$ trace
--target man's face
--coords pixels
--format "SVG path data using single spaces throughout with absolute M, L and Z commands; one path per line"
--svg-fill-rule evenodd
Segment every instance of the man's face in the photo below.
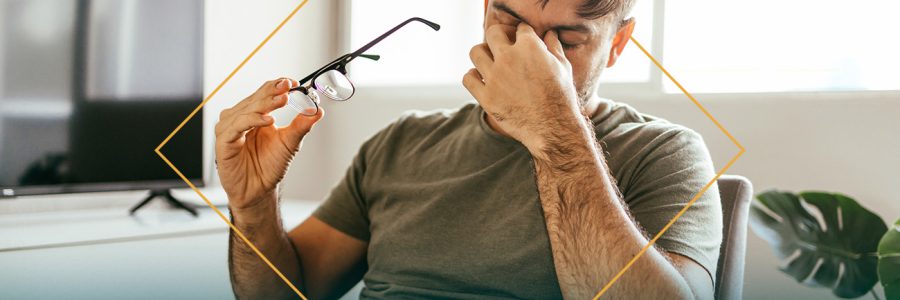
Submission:
M 536 32 L 542 39 L 547 31 L 554 30 L 558 32 L 559 39 L 564 48 L 566 57 L 572 65 L 574 82 L 580 102 L 584 104 L 596 90 L 597 82 L 602 70 L 608 62 L 612 41 L 619 23 L 614 13 L 592 20 L 584 18 L 578 15 L 578 8 L 585 0 L 551 0 L 544 5 L 538 0 L 493 0 L 488 5 L 484 25 L 485 29 L 495 24 L 509 25 L 513 27 L 513 32 L 511 38 L 514 38 L 514 29 L 521 21 L 533 27 Z

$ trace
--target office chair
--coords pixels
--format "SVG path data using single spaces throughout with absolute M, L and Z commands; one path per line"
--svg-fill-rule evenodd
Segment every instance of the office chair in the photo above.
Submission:
M 720 255 L 717 266 L 715 289 L 715 299 L 723 300 L 742 299 L 743 280 L 749 213 L 749 209 L 753 195 L 752 184 L 747 178 L 733 175 L 723 175 L 717 180 L 723 211 L 723 239 L 720 249 Z

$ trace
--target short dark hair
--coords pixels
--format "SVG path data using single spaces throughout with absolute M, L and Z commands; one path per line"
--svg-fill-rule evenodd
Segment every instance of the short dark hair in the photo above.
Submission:
M 577 12 L 580 17 L 593 20 L 606 16 L 612 13 L 619 17 L 624 18 L 627 13 L 629 13 L 636 0 L 585 0 L 578 8 Z M 550 0 L 537 0 L 543 9 L 548 4 Z

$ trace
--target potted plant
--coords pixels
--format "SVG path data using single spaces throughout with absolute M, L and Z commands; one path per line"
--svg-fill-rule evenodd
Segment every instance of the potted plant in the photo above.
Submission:
M 779 269 L 799 282 L 808 286 L 830 288 L 834 295 L 843 298 L 857 298 L 870 292 L 875 299 L 880 299 L 873 288 L 880 281 L 884 289 L 887 299 L 900 299 L 900 219 L 889 230 L 881 218 L 859 204 L 853 199 L 842 194 L 811 191 L 797 194 L 784 191 L 771 190 L 759 194 L 751 207 L 750 227 L 759 236 L 769 243 L 777 257 L 782 263 Z

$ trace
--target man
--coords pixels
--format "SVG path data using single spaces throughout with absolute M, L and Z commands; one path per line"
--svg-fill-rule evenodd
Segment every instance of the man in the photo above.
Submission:
M 700 136 L 689 129 L 640 113 L 629 107 L 595 96 L 601 71 L 615 63 L 634 29 L 634 19 L 624 19 L 634 0 L 491 0 L 485 16 L 485 43 L 473 47 L 470 54 L 474 66 L 462 80 L 477 102 L 452 111 L 407 114 L 364 143 L 345 176 L 314 214 L 291 232 L 284 232 L 278 212 L 278 187 L 303 137 L 324 115 L 296 117 L 289 126 L 277 129 L 268 113 L 286 104 L 286 91 L 299 83 L 284 78 L 265 83 L 256 93 L 222 113 L 216 128 L 217 169 L 228 196 L 234 223 L 308 298 L 338 298 L 361 279 L 365 282 L 362 298 L 529 299 L 589 299 L 614 277 L 714 175 L 710 158 Z M 711 299 L 722 223 L 717 189 L 709 189 L 604 295 L 620 299 Z M 238 298 L 290 298 L 294 294 L 242 241 L 233 237 L 230 245 L 232 282 Z

